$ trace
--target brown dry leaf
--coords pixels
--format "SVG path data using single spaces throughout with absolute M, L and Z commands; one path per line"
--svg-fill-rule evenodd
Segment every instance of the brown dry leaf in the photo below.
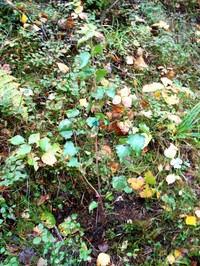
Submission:
M 142 56 L 143 55 L 139 56 L 135 61 L 134 64 L 134 68 L 138 70 L 144 70 L 149 68 L 149 67 L 145 62 Z
M 96 265 L 97 266 L 109 266 L 109 265 L 111 262 L 111 258 L 109 254 L 104 253 L 100 253 L 97 258 Z
M 33 231 L 34 235 L 34 237 L 40 236 L 42 233 L 42 229 L 37 226 L 35 226 L 32 231 Z
M 37 204 L 38 206 L 42 204 L 47 200 L 50 198 L 50 194 L 45 194 L 47 195 L 42 196 L 38 199 Z
M 53 166 L 57 161 L 57 160 L 54 154 L 50 152 L 45 152 L 42 156 L 41 158 L 42 162 L 46 164 L 47 165 Z
M 64 73 L 67 73 L 69 71 L 69 67 L 66 65 L 62 63 L 57 63 L 57 65 L 60 71 Z
M 118 122 L 117 125 L 123 134 L 126 135 L 129 131 L 131 126 L 131 122 L 128 120 L 124 121 L 126 122 Z
M 126 58 L 126 62 L 128 65 L 132 65 L 134 62 L 134 57 L 132 56 L 127 56 Z
M 115 162 L 111 163 L 111 169 L 112 173 L 115 173 L 119 167 L 119 163 Z
M 106 145 L 101 148 L 101 152 L 105 155 L 110 156 L 111 154 L 111 150 L 110 146 Z
M 146 183 L 138 178 L 129 178 L 127 181 L 128 183 L 131 187 L 132 188 L 135 190 L 142 190 L 145 184 Z

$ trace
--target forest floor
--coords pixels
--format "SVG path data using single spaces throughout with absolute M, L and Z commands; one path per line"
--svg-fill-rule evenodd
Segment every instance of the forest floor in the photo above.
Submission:
M 200 36 L 200 6 L 197 1 L 157 1 L 138 0 L 134 1 L 77 1 L 2 1 L 2 15 L 0 19 L 0 144 L 0 266 L 33 265 L 67 265 L 127 266 L 138 265 L 184 265 L 195 266 L 200 265 L 200 185 L 199 165 L 200 131 L 199 74 L 200 56 L 199 52 Z

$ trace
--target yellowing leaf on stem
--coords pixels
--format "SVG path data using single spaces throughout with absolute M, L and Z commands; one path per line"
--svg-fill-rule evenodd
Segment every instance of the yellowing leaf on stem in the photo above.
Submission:
M 127 181 L 128 183 L 131 187 L 132 188 L 135 190 L 142 190 L 145 184 L 146 183 L 138 178 L 129 178 Z
M 187 216 L 185 220 L 185 223 L 188 225 L 196 226 L 196 222 L 197 218 L 194 216 Z
M 86 99 L 81 99 L 79 100 L 80 106 L 81 106 L 86 108 L 88 105 L 88 103 Z
M 139 194 L 141 198 L 151 198 L 154 194 L 155 193 L 155 189 L 151 188 L 147 185 L 146 184 L 144 188 Z
M 20 19 L 20 22 L 24 24 L 27 23 L 28 19 L 26 15 L 23 13 Z
M 45 152 L 41 158 L 42 162 L 48 165 L 53 166 L 57 161 L 57 160 L 54 154 L 50 152 Z

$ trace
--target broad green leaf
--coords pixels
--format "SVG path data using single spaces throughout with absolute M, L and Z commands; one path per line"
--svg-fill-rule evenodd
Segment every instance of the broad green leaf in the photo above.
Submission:
M 141 152 L 142 148 L 143 149 L 145 142 L 145 137 L 140 134 L 136 134 L 134 135 L 130 135 L 127 140 L 126 142 L 129 144 L 130 144 L 131 148 L 135 151 L 137 156 L 139 156 Z
M 33 244 L 37 245 L 38 244 L 41 242 L 42 238 L 41 237 L 37 237 L 33 239 Z
M 153 175 L 151 171 L 149 171 L 145 173 L 145 175 L 144 179 L 146 182 L 147 183 L 151 185 L 155 185 L 156 183 L 155 177 Z
M 44 151 L 46 151 L 51 147 L 50 143 L 50 139 L 46 137 L 39 140 L 39 147 Z
M 68 163 L 67 162 L 67 166 L 72 167 L 79 167 L 80 165 L 80 164 L 77 159 L 78 158 L 72 157 Z
M 92 98 L 93 96 L 96 100 L 101 99 L 102 99 L 104 95 L 104 91 L 103 87 L 99 87 L 95 90 L 97 91 L 92 93 Z
M 89 77 L 93 75 L 95 71 L 93 68 L 86 68 L 88 69 L 84 69 L 79 73 L 81 74 L 79 74 L 81 79 L 84 79 Z
M 80 64 L 79 69 L 81 69 L 85 67 L 89 62 L 90 56 L 91 56 L 89 52 L 84 52 L 80 54 Z
M 71 120 L 67 119 L 63 120 L 59 123 L 59 125 L 58 130 L 61 131 L 67 131 L 72 129 L 72 124 Z
M 43 222 L 48 229 L 54 228 L 54 227 L 56 223 L 56 222 L 55 218 L 53 214 L 49 212 L 44 212 L 40 215 L 42 216 L 40 217 Z
M 95 117 L 89 117 L 86 121 L 86 124 L 87 122 L 88 126 L 93 127 L 94 126 L 98 126 L 98 119 Z
M 54 154 L 55 154 L 61 150 L 60 147 L 61 146 L 57 143 L 55 143 L 50 147 L 49 152 L 50 152 Z
M 89 212 L 90 212 L 94 209 L 98 207 L 98 203 L 96 201 L 92 201 L 89 206 Z
M 122 192 L 125 188 L 126 186 L 127 188 L 127 182 L 125 176 L 116 176 L 118 177 L 114 177 L 112 180 L 112 185 L 115 190 L 119 192 Z
M 113 98 L 114 98 L 115 94 L 115 88 L 110 88 L 107 90 L 105 90 L 105 94 L 106 93 L 108 97 Z
M 96 77 L 97 81 L 99 81 L 103 79 L 107 74 L 107 70 L 105 69 L 98 69 L 96 72 Z
M 21 136 L 20 135 L 16 135 L 16 136 L 10 139 L 11 144 L 15 145 L 19 145 L 25 143 L 25 139 Z
M 141 124 L 140 122 L 139 127 L 141 130 L 142 131 L 148 135 L 150 134 L 149 128 L 146 124 L 142 123 Z
M 35 133 L 37 134 L 31 134 L 29 137 L 28 142 L 29 144 L 33 144 L 38 142 L 40 138 L 40 133 Z
M 20 155 L 18 156 L 29 154 L 31 151 L 31 146 L 27 144 L 22 144 L 17 151 L 17 155 Z
M 70 139 L 73 134 L 73 131 L 69 130 L 67 131 L 62 131 L 61 130 L 60 135 L 66 139 Z
M 99 44 L 95 46 L 93 52 L 94 57 L 95 55 L 100 54 L 103 52 L 103 46 L 100 44 Z
M 121 163 L 124 157 L 129 155 L 130 153 L 130 147 L 123 145 L 117 145 L 116 148 L 118 157 L 119 157 Z
M 67 110 L 66 113 L 68 118 L 73 118 L 79 115 L 79 113 L 80 113 L 78 109 L 74 108 L 74 109 Z
M 73 142 L 69 141 L 67 141 L 64 146 L 63 153 L 62 152 L 63 156 L 68 156 L 66 155 L 73 156 L 77 153 L 77 149 L 74 145 Z

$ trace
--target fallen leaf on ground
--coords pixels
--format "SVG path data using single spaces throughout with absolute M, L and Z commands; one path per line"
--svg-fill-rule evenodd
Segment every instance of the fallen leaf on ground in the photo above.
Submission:
M 126 107 L 130 108 L 132 105 L 132 98 L 128 96 L 124 97 L 122 97 L 122 104 Z
M 199 219 L 200 217 L 200 209 L 197 209 L 195 212 L 196 215 Z
M 81 106 L 86 108 L 88 105 L 88 103 L 86 99 L 81 99 L 79 100 L 80 106 Z
M 169 148 L 165 149 L 164 151 L 164 155 L 168 158 L 173 159 L 175 157 L 178 150 L 178 148 L 172 143 L 171 142 Z
M 67 73 L 69 71 L 69 67 L 66 65 L 62 63 L 57 63 L 57 65 L 60 71 L 64 73 Z
M 134 68 L 138 70 L 144 70 L 149 68 L 149 67 L 144 60 L 142 56 L 142 55 L 138 57 L 134 62 Z
M 130 95 L 131 93 L 131 92 L 130 88 L 126 87 L 125 87 L 118 92 L 118 93 L 121 97 L 125 97 Z
M 185 223 L 188 225 L 196 226 L 196 222 L 197 218 L 194 216 L 187 216 L 185 220 Z
M 96 265 L 99 266 L 108 266 L 110 264 L 111 260 L 110 255 L 109 255 L 105 253 L 100 253 L 97 258 Z
M 122 99 L 121 100 L 121 96 L 117 95 L 115 95 L 112 101 L 113 104 L 116 105 L 120 104 Z
M 132 56 L 127 56 L 126 58 L 126 62 L 128 65 L 132 65 L 134 62 L 134 57 Z
M 131 187 L 132 188 L 135 190 L 142 190 L 145 184 L 145 182 L 137 178 L 129 178 L 127 181 L 128 183 Z
M 169 184 L 173 184 L 176 180 L 176 178 L 177 176 L 173 174 L 171 174 L 166 177 L 166 182 Z
M 23 13 L 20 19 L 20 22 L 24 24 L 28 21 L 28 20 L 27 16 Z
M 169 31 L 169 25 L 165 22 L 161 20 L 162 21 L 157 22 L 159 23 L 153 23 L 155 24 L 151 25 L 151 27 L 155 27 L 164 29 L 165 31 Z
M 57 161 L 57 160 L 54 154 L 50 152 L 45 152 L 42 156 L 41 158 L 42 162 L 48 165 L 53 166 Z
M 167 257 L 167 262 L 172 265 L 175 261 L 175 257 L 171 254 L 170 253 Z
M 142 91 L 145 92 L 153 92 L 164 89 L 164 85 L 163 84 L 154 82 L 155 83 L 149 84 L 144 85 Z

